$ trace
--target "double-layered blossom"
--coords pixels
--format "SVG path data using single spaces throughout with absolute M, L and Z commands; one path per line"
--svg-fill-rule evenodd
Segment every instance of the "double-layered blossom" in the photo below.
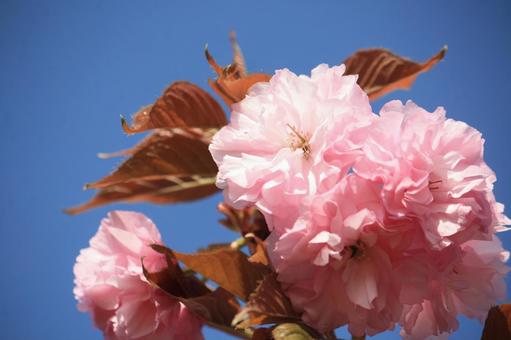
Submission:
M 494 230 L 504 222 L 492 194 L 493 184 L 496 178 L 493 172 L 483 160 L 483 147 L 484 141 L 478 131 L 462 122 L 446 118 L 444 108 L 438 108 L 431 114 L 410 101 L 404 105 L 398 101 L 391 101 L 382 108 L 379 119 L 374 120 L 367 140 L 364 145 L 364 157 L 360 157 L 353 170 L 360 176 L 378 183 L 382 186 L 381 194 L 385 206 L 391 217 L 397 219 L 412 218 L 418 220 L 426 237 L 435 249 L 472 239 L 490 239 Z
M 90 312 L 96 327 L 103 331 L 106 339 L 116 340 L 191 339 L 202 339 L 201 330 L 203 322 L 189 312 L 181 302 L 172 299 L 164 292 L 150 285 L 143 275 L 142 258 L 146 268 L 152 272 L 163 270 L 167 265 L 165 257 L 149 248 L 150 244 L 162 244 L 160 235 L 155 225 L 144 215 L 133 212 L 114 211 L 108 214 L 108 218 L 103 219 L 97 233 L 90 241 L 90 247 L 81 250 L 74 268 L 75 280 L 74 293 L 81 311 Z
M 353 174 L 344 177 L 330 192 L 315 197 L 301 207 L 305 213 L 297 220 L 293 227 L 281 235 L 273 234 L 269 241 L 271 258 L 279 275 L 278 277 L 296 309 L 303 312 L 303 320 L 320 331 L 328 331 L 347 324 L 353 335 L 375 334 L 394 327 L 395 323 L 399 321 L 401 308 L 399 301 L 398 280 L 394 272 L 396 258 L 401 256 L 400 242 L 404 236 L 398 233 L 388 233 L 381 228 L 384 213 L 376 185 Z
M 342 174 L 346 173 L 360 153 L 360 146 L 363 141 L 367 126 L 374 117 L 366 94 L 356 83 L 357 77 L 344 75 L 345 69 L 344 65 L 330 68 L 323 64 L 313 69 L 310 77 L 303 75 L 298 76 L 286 69 L 278 70 L 268 83 L 259 83 L 253 86 L 246 97 L 232 107 L 231 122 L 214 136 L 210 149 L 212 155 L 219 167 L 216 185 L 224 190 L 225 200 L 236 208 L 254 204 L 266 215 L 268 224 L 272 229 L 274 217 L 280 217 L 282 221 L 293 221 L 296 217 L 296 209 L 288 208 L 298 205 L 304 196 L 319 192 Z M 336 149 L 343 161 L 342 172 L 323 161 L 323 150 L 331 144 L 334 138 L 344 141 Z
M 422 302 L 414 304 L 405 304 L 401 320 L 402 328 L 401 335 L 407 339 L 424 339 L 430 336 L 444 336 L 446 339 L 448 334 L 458 329 L 457 315 L 462 314 L 470 318 L 476 318 L 483 322 L 487 315 L 488 311 L 497 300 L 505 298 L 506 287 L 504 279 L 509 270 L 505 263 L 509 257 L 509 252 L 503 250 L 501 242 L 495 237 L 490 241 L 476 240 L 467 241 L 458 247 L 451 247 L 432 253 L 416 256 L 422 257 L 422 261 L 414 261 L 415 269 L 408 271 L 401 271 L 404 289 L 412 290 L 423 295 Z M 420 271 L 424 274 L 417 276 Z
M 458 314 L 483 321 L 492 304 L 506 296 L 504 278 L 509 269 L 505 264 L 509 256 L 495 236 L 490 240 L 472 240 L 437 250 L 429 248 L 419 225 L 413 225 L 413 221 L 399 228 L 386 228 L 386 212 L 382 203 L 378 185 L 354 174 L 350 174 L 342 179 L 330 192 L 315 197 L 301 207 L 305 211 L 292 228 L 279 235 L 274 232 L 268 241 L 271 258 L 278 273 L 278 278 L 296 309 L 302 313 L 303 320 L 320 331 L 328 331 L 346 324 L 354 336 L 371 335 L 402 325 L 402 337 L 410 339 L 424 339 L 430 336 L 446 336 L 458 328 Z

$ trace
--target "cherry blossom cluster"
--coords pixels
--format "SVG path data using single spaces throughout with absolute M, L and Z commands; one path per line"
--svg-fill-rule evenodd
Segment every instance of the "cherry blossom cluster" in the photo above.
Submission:
M 493 194 L 495 175 L 483 159 L 483 139 L 478 131 L 462 122 L 446 118 L 443 107 L 430 113 L 412 102 L 392 101 L 384 105 L 379 114 L 374 114 L 366 94 L 357 84 L 357 76 L 344 74 L 344 66 L 329 67 L 323 64 L 312 70 L 311 76 L 297 75 L 286 69 L 277 71 L 269 82 L 255 84 L 244 99 L 232 107 L 231 121 L 214 136 L 210 151 L 219 168 L 217 185 L 224 190 L 225 201 L 237 208 L 255 205 L 264 215 L 271 232 L 266 244 L 278 278 L 296 310 L 302 313 L 303 320 L 317 330 L 326 332 L 346 324 L 354 336 L 372 335 L 400 326 L 403 338 L 422 339 L 432 336 L 444 337 L 458 328 L 457 315 L 483 320 L 492 304 L 505 296 L 504 277 L 509 270 L 505 263 L 508 257 L 496 235 L 510 223 Z

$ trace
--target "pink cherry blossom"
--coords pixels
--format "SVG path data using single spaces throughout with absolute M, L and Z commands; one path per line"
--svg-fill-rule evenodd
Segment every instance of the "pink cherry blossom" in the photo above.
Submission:
M 274 230 L 267 241 L 270 257 L 283 287 L 297 311 L 302 312 L 303 321 L 321 331 L 328 331 L 347 324 L 350 332 L 355 336 L 372 335 L 394 328 L 397 324 L 401 324 L 403 337 L 413 339 L 425 339 L 431 336 L 445 338 L 458 327 L 457 317 L 462 314 L 470 318 L 484 319 L 490 307 L 505 296 L 504 277 L 510 269 L 504 264 L 509 256 L 495 235 L 491 240 L 472 240 L 438 249 L 429 248 L 419 225 L 414 225 L 412 220 L 398 228 L 385 228 L 387 219 L 378 184 L 353 174 L 348 174 L 330 191 L 312 198 L 302 204 L 303 214 L 291 228 L 278 233 L 278 229 Z
M 364 157 L 358 159 L 354 169 L 357 174 L 380 184 L 384 204 L 391 217 L 397 220 L 411 218 L 418 219 L 425 236 L 430 242 L 432 247 L 439 248 L 473 239 L 490 239 L 494 229 L 505 223 L 503 215 L 498 212 L 499 208 L 492 195 L 493 184 L 496 178 L 493 172 L 485 163 L 483 157 L 483 140 L 479 132 L 465 123 L 445 118 L 445 111 L 441 107 L 430 113 L 409 101 L 404 105 L 398 101 L 391 101 L 382 108 L 379 119 L 373 121 L 370 134 L 364 146 Z
M 394 257 L 401 255 L 400 242 L 405 235 L 398 233 L 388 233 L 381 226 L 384 211 L 376 185 L 355 175 L 351 174 L 343 178 L 330 192 L 317 196 L 309 203 L 310 209 L 304 216 L 298 219 L 293 227 L 279 236 L 275 231 L 269 238 L 271 259 L 278 273 L 278 278 L 296 309 L 302 312 L 304 321 L 320 331 L 328 331 L 347 324 L 351 333 L 357 336 L 365 334 L 371 335 L 393 328 L 400 318 L 401 306 L 399 299 L 399 279 L 394 272 Z
M 152 250 L 148 245 L 153 244 L 162 244 L 160 235 L 155 225 L 141 213 L 116 211 L 108 214 L 107 218 L 103 219 L 97 233 L 90 241 L 90 247 L 81 250 L 74 268 L 75 280 L 74 293 L 81 311 L 90 312 L 96 327 L 103 331 L 106 339 L 117 340 L 136 339 L 140 340 L 159 339 L 163 340 L 176 339 L 202 339 L 201 330 L 203 322 L 189 312 L 182 303 L 171 298 L 162 291 L 150 285 L 143 275 L 141 258 L 148 270 L 153 271 L 163 270 L 167 265 L 164 256 Z
M 312 70 L 310 77 L 303 75 L 298 76 L 286 69 L 278 70 L 268 83 L 259 83 L 253 86 L 246 97 L 233 107 L 230 123 L 214 136 L 210 149 L 211 153 L 219 168 L 216 185 L 224 190 L 226 201 L 236 208 L 254 204 L 266 215 L 268 224 L 272 229 L 274 217 L 293 222 L 297 216 L 297 208 L 288 208 L 298 206 L 304 196 L 321 191 L 348 171 L 358 155 L 369 123 L 374 118 L 366 93 L 356 84 L 357 76 L 344 76 L 345 65 L 332 67 L 322 64 Z M 342 161 L 336 168 L 323 161 L 323 151 L 335 138 L 342 138 L 343 143 L 338 143 L 336 151 Z
M 401 322 L 403 326 L 401 334 L 407 339 L 424 339 L 431 335 L 436 336 L 446 335 L 458 328 L 457 315 L 462 314 L 470 318 L 476 318 L 483 322 L 491 306 L 495 304 L 497 300 L 505 298 L 506 288 L 504 278 L 509 271 L 509 267 L 504 264 L 509 258 L 509 252 L 503 250 L 500 242 L 495 236 L 491 241 L 471 240 L 458 247 L 450 247 L 433 254 L 428 254 L 427 262 L 430 267 L 426 269 L 427 277 L 427 282 L 425 298 L 423 302 L 405 306 Z M 404 284 L 411 283 L 406 276 Z
M 211 153 L 219 168 L 217 186 L 223 189 L 226 201 L 236 208 L 254 204 L 264 214 L 271 233 L 266 241 L 268 253 L 284 291 L 305 322 L 320 332 L 327 332 L 346 324 L 353 336 L 372 335 L 401 326 L 403 337 L 413 339 L 445 338 L 458 327 L 458 315 L 483 320 L 490 306 L 505 295 L 504 277 L 510 269 L 503 263 L 509 258 L 494 233 L 506 230 L 511 221 L 504 214 L 504 208 L 493 196 L 493 187 L 496 177 L 483 158 L 483 140 L 480 133 L 466 124 L 446 118 L 442 107 L 430 113 L 410 102 L 393 101 L 385 105 L 378 116 L 372 114 L 367 97 L 356 83 L 356 76 L 344 76 L 344 66 L 332 67 L 321 65 L 312 71 L 311 77 L 296 75 L 287 70 L 277 71 L 270 81 L 253 86 L 244 100 L 234 106 L 230 124 L 216 134 L 210 147 Z

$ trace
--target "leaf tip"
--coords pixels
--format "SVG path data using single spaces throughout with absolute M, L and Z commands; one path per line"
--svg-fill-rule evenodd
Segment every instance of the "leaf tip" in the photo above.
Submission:
M 63 211 L 63 212 L 68 215 L 74 215 L 76 214 L 73 208 L 65 208 L 61 210 Z
M 81 213 L 86 210 L 87 210 L 87 206 L 85 205 L 82 205 L 73 207 L 69 208 L 66 208 L 62 210 L 65 214 L 73 216 Z
M 101 159 L 108 159 L 109 157 L 109 153 L 98 152 L 96 156 Z
M 233 30 L 229 32 L 229 38 L 231 42 L 231 43 L 235 43 L 237 42 L 237 38 L 236 31 Z
M 446 43 L 442 48 L 438 55 L 439 57 L 439 59 L 443 59 L 445 56 L 448 50 L 448 46 Z
M 130 127 L 125 117 L 121 114 L 120 116 L 122 129 L 123 129 L 125 133 L 129 134 L 133 134 L 134 132 Z
M 221 74 L 223 69 L 217 63 L 213 57 L 210 53 L 208 49 L 208 44 L 206 43 L 204 52 L 206 57 L 207 61 L 209 64 L 217 74 L 218 75 L 220 75 Z
M 206 58 L 209 63 L 211 63 L 211 60 L 213 60 L 213 58 L 210 53 L 208 47 L 208 43 L 206 43 L 204 47 L 204 53 Z

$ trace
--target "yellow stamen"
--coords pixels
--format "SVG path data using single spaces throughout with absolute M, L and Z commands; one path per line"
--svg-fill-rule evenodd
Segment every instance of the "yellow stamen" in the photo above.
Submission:
M 309 142 L 309 138 L 308 134 L 303 132 L 304 131 L 298 131 L 293 125 L 289 124 L 286 125 L 291 129 L 292 133 L 292 138 L 291 145 L 290 145 L 293 150 L 300 149 L 302 149 L 305 160 L 309 158 L 312 151 Z M 298 140 L 295 139 L 297 138 Z

